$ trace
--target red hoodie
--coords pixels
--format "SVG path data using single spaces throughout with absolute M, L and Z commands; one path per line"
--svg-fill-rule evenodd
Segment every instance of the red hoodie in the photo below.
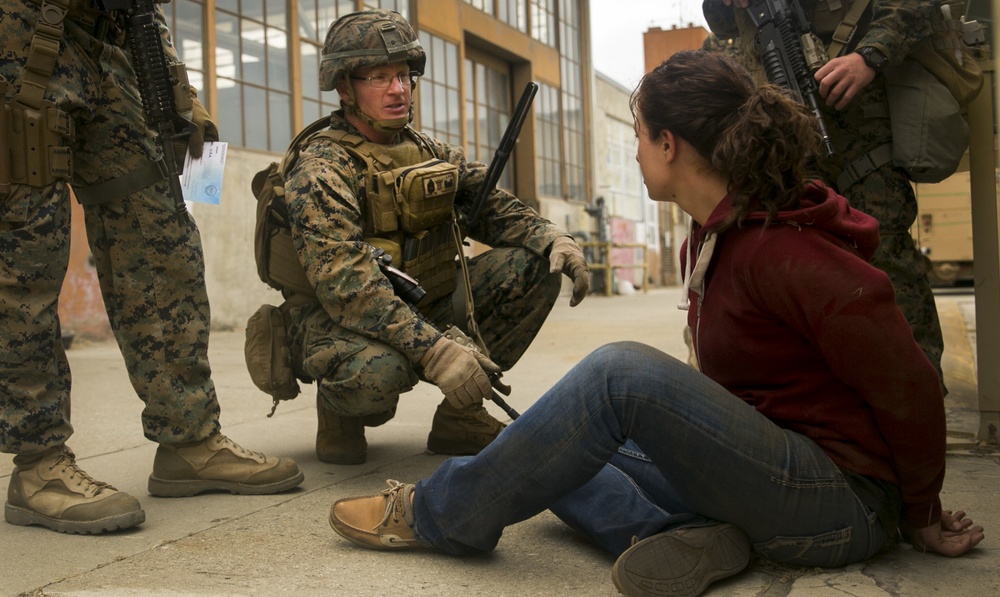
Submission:
M 915 342 L 908 323 L 895 304 L 893 287 L 884 273 L 868 263 L 879 242 L 877 221 L 849 207 L 847 200 L 818 183 L 808 185 L 798 209 L 781 212 L 764 228 L 764 213 L 754 213 L 719 236 L 711 255 L 704 247 L 703 228 L 696 226 L 691 237 L 708 263 L 699 263 L 691 280 L 689 321 L 701 370 L 777 424 L 813 439 L 839 467 L 897 484 L 903 501 L 903 520 L 916 529 L 934 524 L 941 518 L 939 493 L 944 478 L 945 418 L 940 384 L 936 371 Z M 715 209 L 704 227 L 721 222 L 733 209 L 728 196 Z M 706 272 L 703 285 L 698 284 L 699 270 Z

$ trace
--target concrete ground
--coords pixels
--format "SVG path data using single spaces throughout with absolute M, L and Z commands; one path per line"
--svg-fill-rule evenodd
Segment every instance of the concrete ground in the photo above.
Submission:
M 548 512 L 508 529 L 497 550 L 488 556 L 458 559 L 427 551 L 389 554 L 360 549 L 340 539 L 327 524 L 328 509 L 337 498 L 380 491 L 386 478 L 413 481 L 431 473 L 443 458 L 424 453 L 432 413 L 440 398 L 436 388 L 423 384 L 402 400 L 395 420 L 368 432 L 370 452 L 366 465 L 349 467 L 320 464 L 312 452 L 316 421 L 312 385 L 294 401 L 281 404 L 273 418 L 267 418 L 271 402 L 253 386 L 243 362 L 243 332 L 217 332 L 212 335 L 211 359 L 222 406 L 223 431 L 247 447 L 295 458 L 307 476 L 299 489 L 276 496 L 205 495 L 179 499 L 153 498 L 145 492 L 155 447 L 142 436 L 139 420 L 141 405 L 129 385 L 118 349 L 113 343 L 76 344 L 68 351 L 74 376 L 74 436 L 69 443 L 86 472 L 140 498 L 148 518 L 138 529 L 101 536 L 64 535 L 39 528 L 0 524 L 0 594 L 43 596 L 153 596 L 348 595 L 504 596 L 545 595 L 610 596 L 617 594 L 609 576 L 614 559 L 576 536 Z M 987 530 L 987 539 L 972 553 L 956 560 L 919 553 L 905 545 L 869 563 L 831 570 L 787 568 L 756 562 L 748 572 L 714 585 L 706 595 L 824 597 L 867 597 L 923 595 L 974 596 L 1000 594 L 1000 552 L 995 534 L 1000 527 L 1000 451 L 978 448 L 972 438 L 978 427 L 974 349 L 974 305 L 971 293 L 937 296 L 946 335 L 945 375 L 951 390 L 948 402 L 950 446 L 944 492 L 945 508 L 964 509 Z M 681 334 L 685 313 L 676 310 L 680 289 L 669 288 L 607 298 L 593 295 L 572 310 L 563 296 L 530 351 L 504 379 L 515 390 L 508 402 L 521 412 L 585 354 L 608 341 L 628 339 L 646 342 L 683 359 L 687 353 Z M 7 485 L 13 466 L 8 456 L 0 460 L 0 488 Z

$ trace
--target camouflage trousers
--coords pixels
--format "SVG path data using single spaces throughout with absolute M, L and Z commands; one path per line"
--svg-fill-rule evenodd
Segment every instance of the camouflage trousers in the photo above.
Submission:
M 319 402 L 337 414 L 344 416 L 361 416 L 393 411 L 401 394 L 411 390 L 420 379 L 417 371 L 404 355 L 392 347 L 347 329 L 335 323 L 318 303 L 292 311 L 290 335 L 294 366 L 318 383 Z M 477 326 L 494 362 L 506 371 L 517 362 L 534 339 L 559 296 L 562 275 L 549 273 L 549 261 L 522 248 L 501 248 L 490 250 L 469 260 L 470 277 Z M 455 324 L 464 329 L 465 312 L 456 313 L 453 296 L 449 295 L 441 298 L 421 309 L 421 315 L 442 331 Z M 457 293 L 464 294 L 461 281 Z
M 210 318 L 200 237 L 195 222 L 177 217 L 166 183 L 162 182 L 122 198 L 84 209 L 86 229 L 106 309 L 135 391 L 145 404 L 141 419 L 146 438 L 165 444 L 203 439 L 218 429 L 219 408 L 207 357 Z M 57 304 L 68 265 L 70 238 L 70 189 L 64 181 L 40 188 L 16 184 L 0 203 L 0 346 L 0 451 L 30 454 L 65 442 L 74 430 L 70 422 L 70 369 L 62 346 Z M 45 97 L 73 118 L 77 135 L 71 145 L 74 167 L 73 184 L 91 185 L 124 175 L 159 156 L 152 131 L 144 125 L 140 96 L 128 58 L 120 48 L 98 41 L 72 22 L 68 22 L 52 79 Z M 0 59 L 0 73 L 11 82 L 19 81 L 38 7 L 30 2 L 13 2 L 0 23 L 0 39 L 7 50 Z
M 845 188 L 837 189 L 853 207 L 874 217 L 879 223 L 880 245 L 870 262 L 887 274 L 895 290 L 897 304 L 911 326 L 915 340 L 942 377 L 941 362 L 943 350 L 943 339 L 933 294 L 927 277 L 928 267 L 926 258 L 919 253 L 912 239 L 910 229 L 917 216 L 917 204 L 913 189 L 905 174 L 888 163 L 874 170 Z M 888 115 L 884 81 L 879 77 L 842 111 L 826 109 L 827 122 L 838 155 L 825 163 L 824 178 L 835 182 L 845 166 L 878 147 L 892 142 L 891 124 Z
M 844 193 L 853 207 L 876 218 L 879 222 L 880 244 L 870 262 L 887 274 L 895 290 L 897 304 L 909 323 L 915 340 L 936 369 L 944 387 L 941 361 L 944 347 L 942 333 L 933 293 L 927 276 L 928 270 L 927 260 L 916 248 L 909 229 L 916 216 L 916 199 L 907 178 L 887 164 L 854 184 Z

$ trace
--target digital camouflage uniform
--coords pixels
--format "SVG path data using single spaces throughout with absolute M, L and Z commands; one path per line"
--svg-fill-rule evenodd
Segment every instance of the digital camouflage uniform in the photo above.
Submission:
M 204 262 L 199 233 L 193 220 L 178 218 L 165 181 L 123 198 L 84 208 L 87 234 L 109 318 L 135 391 L 146 404 L 141 417 L 146 438 L 164 444 L 202 440 L 217 431 L 219 408 L 207 358 L 210 316 L 204 277 Z M 65 180 L 41 187 L 14 184 L 9 193 L 0 197 L 0 371 L 0 451 L 30 454 L 64 443 L 73 431 L 70 421 L 70 371 L 62 345 L 57 303 L 69 260 L 71 197 Z M 94 25 L 85 25 L 71 8 L 46 98 L 71 116 L 76 134 L 71 142 L 74 186 L 85 187 L 127 174 L 159 156 L 154 132 L 144 125 L 143 110 L 127 48 L 114 38 L 114 27 L 104 38 L 94 38 Z M 8 80 L 7 102 L 17 93 L 40 5 L 34 0 L 9 0 L 0 11 L 0 40 L 5 50 L 0 60 L 0 73 Z M 86 0 L 74 4 L 87 8 L 93 18 L 94 5 Z M 165 40 L 168 35 L 161 12 L 159 25 Z M 168 57 L 176 61 L 176 52 L 167 44 Z
M 415 311 L 398 297 L 362 241 L 365 207 L 360 198 L 366 165 L 333 140 L 319 136 L 304 147 L 285 184 L 295 248 L 320 301 L 290 310 L 290 332 L 294 366 L 318 383 L 322 405 L 340 416 L 361 416 L 392 412 L 400 394 L 411 389 L 419 381 L 414 366 L 450 325 L 464 326 L 465 311 L 454 306 L 452 296 L 446 295 Z M 463 233 L 494 248 L 469 260 L 470 277 L 477 325 L 493 361 L 505 370 L 514 365 L 531 343 L 559 295 L 561 274 L 550 272 L 546 251 L 556 238 L 569 235 L 509 194 L 499 189 L 490 197 L 475 228 Z M 459 179 L 455 205 L 457 210 L 467 210 L 486 174 L 485 164 L 467 161 L 462 149 L 413 132 L 426 141 L 437 157 L 457 166 Z M 360 134 L 338 111 L 331 117 L 331 128 Z M 455 269 L 461 286 L 461 270 Z
M 871 262 L 887 273 L 896 291 L 897 303 L 909 322 L 915 338 L 940 375 L 943 340 L 933 295 L 927 277 L 927 262 L 914 245 L 910 231 L 917 215 L 917 204 L 913 189 L 905 173 L 888 162 L 844 188 L 838 188 L 837 180 L 846 166 L 892 140 L 884 76 L 877 74 L 874 80 L 857 95 L 844 110 L 838 111 L 821 101 L 825 121 L 836 152 L 835 157 L 819 160 L 820 175 L 848 199 L 852 206 L 876 218 L 879 222 L 881 243 Z M 935 0 L 872 0 L 846 53 L 860 46 L 873 46 L 882 51 L 891 65 L 898 65 L 917 43 L 931 35 L 931 21 L 939 3 Z M 750 58 L 742 61 L 762 83 L 766 78 L 756 59 L 757 53 L 754 47 L 755 28 L 745 10 L 724 5 L 721 0 L 704 0 L 703 9 L 707 21 L 715 35 L 725 39 L 739 39 L 743 56 Z M 803 8 L 813 24 L 822 24 L 816 32 L 826 45 L 830 43 L 830 34 L 851 4 L 851 0 L 836 1 L 843 8 L 830 12 L 827 0 L 800 0 Z

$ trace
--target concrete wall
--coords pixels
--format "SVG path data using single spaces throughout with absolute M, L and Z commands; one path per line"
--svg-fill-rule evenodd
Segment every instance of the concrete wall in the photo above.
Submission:
M 255 223 L 256 200 L 251 191 L 251 182 L 255 174 L 273 161 L 281 160 L 279 155 L 240 148 L 229 147 L 220 205 L 191 204 L 191 210 L 200 229 L 206 262 L 206 281 L 212 313 L 213 329 L 242 329 L 249 317 L 262 303 L 281 304 L 281 294 L 266 286 L 258 277 L 254 257 L 253 235 Z
M 58 310 L 63 335 L 102 340 L 111 338 L 112 334 L 103 299 L 100 291 L 96 272 L 87 242 L 83 211 L 81 206 L 74 198 L 71 202 L 72 216 L 71 243 L 69 264 L 59 301 Z

